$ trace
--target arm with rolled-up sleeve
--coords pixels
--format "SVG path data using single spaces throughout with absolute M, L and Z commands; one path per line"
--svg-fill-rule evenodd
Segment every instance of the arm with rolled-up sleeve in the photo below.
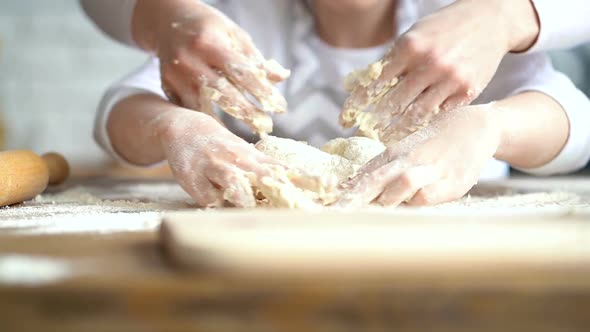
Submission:
M 116 40 L 130 46 L 136 46 L 132 33 L 131 27 L 136 0 L 80 0 L 80 4 L 82 8 L 87 15 L 95 24 L 99 28 L 105 33 Z
M 567 116 L 569 123 L 569 136 L 566 143 L 558 155 L 551 161 L 543 166 L 532 169 L 518 169 L 527 173 L 535 175 L 548 175 L 568 173 L 576 171 L 584 167 L 590 159 L 590 101 L 586 95 L 574 86 L 568 77 L 554 69 L 548 56 L 539 53 L 535 54 L 509 55 L 504 58 L 494 78 L 486 90 L 482 94 L 478 102 L 490 102 L 529 91 L 535 91 L 540 92 L 550 97 L 560 104 Z
M 590 2 L 587 0 L 531 0 L 536 10 L 540 25 L 540 31 L 536 43 L 526 52 L 530 53 L 533 52 L 569 48 L 590 41 Z
M 99 104 L 95 120 L 94 135 L 96 142 L 111 156 L 123 164 L 129 164 L 125 159 L 120 157 L 113 147 L 110 140 L 107 130 L 107 122 L 110 114 L 116 104 L 122 100 L 130 96 L 140 94 L 153 94 L 159 96 L 164 99 L 167 99 L 161 87 L 159 64 L 157 58 L 152 57 L 143 65 L 133 72 L 109 87 L 103 96 Z

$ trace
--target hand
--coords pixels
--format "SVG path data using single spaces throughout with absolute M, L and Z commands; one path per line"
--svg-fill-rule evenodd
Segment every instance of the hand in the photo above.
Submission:
M 255 132 L 260 134 L 272 132 L 272 120 L 266 112 L 286 112 L 286 101 L 273 85 L 289 77 L 289 71 L 273 61 L 267 61 L 253 44 L 249 35 L 233 22 L 217 10 L 200 2 L 192 2 L 181 11 L 163 12 L 155 36 L 155 49 L 160 60 L 163 89 L 171 101 L 184 107 L 200 111 L 215 117 L 211 103 L 216 103 L 223 111 L 244 122 Z M 247 99 L 246 94 L 251 94 L 261 103 L 264 112 Z
M 350 117 L 350 112 L 361 112 L 375 102 L 374 115 L 376 119 L 371 124 L 376 130 L 380 139 L 385 142 L 396 142 L 428 124 L 437 113 L 470 104 L 489 83 L 506 52 L 524 50 L 534 42 L 539 30 L 534 9 L 529 0 L 461 0 L 421 20 L 400 38 L 380 63 L 384 67 L 373 74 L 376 79 L 353 82 L 352 93 L 345 105 L 341 120 L 345 126 L 359 125 L 354 122 L 356 116 Z M 395 84 L 399 78 L 397 85 L 387 91 L 382 91 L 384 86 Z
M 230 132 L 213 119 L 203 114 L 186 111 L 171 111 L 156 118 L 151 124 L 163 147 L 164 152 L 175 177 L 180 184 L 193 198 L 200 207 L 222 207 L 226 201 L 238 207 L 252 207 L 256 205 L 255 196 L 252 187 L 262 187 L 265 178 L 272 178 L 282 185 L 292 185 L 282 175 L 286 169 L 281 164 L 265 155 L 243 140 Z
M 502 131 L 499 118 L 496 117 L 496 110 L 490 105 L 480 105 L 461 108 L 441 114 L 435 118 L 431 125 L 412 134 L 400 142 L 388 147 L 383 153 L 372 160 L 359 171 L 358 175 L 343 186 L 341 199 L 335 204 L 340 207 L 357 208 L 375 202 L 385 206 L 396 206 L 406 201 L 411 205 L 427 205 L 441 203 L 460 198 L 471 189 L 477 181 L 484 166 L 494 155 L 498 149 L 502 140 Z

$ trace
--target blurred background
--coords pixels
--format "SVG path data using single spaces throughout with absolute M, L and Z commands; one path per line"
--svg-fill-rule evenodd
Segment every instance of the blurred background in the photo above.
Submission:
M 113 42 L 99 33 L 84 15 L 76 0 L 54 0 L 50 1 L 28 0 L 0 0 L 0 149 L 31 149 L 39 153 L 56 150 L 64 154 L 75 166 L 92 168 L 109 163 L 107 158 L 92 140 L 92 129 L 96 105 L 108 85 L 142 63 L 146 55 Z M 590 44 L 573 50 L 554 52 L 552 56 L 557 67 L 568 75 L 581 89 L 590 95 Z
M 64 154 L 77 167 L 94 167 L 106 163 L 108 159 L 93 141 L 92 132 L 95 110 L 102 94 L 107 86 L 143 62 L 147 55 L 116 43 L 101 34 L 84 15 L 76 0 L 53 0 L 49 1 L 29 0 L 0 0 L 0 116 L 5 128 L 5 143 L 3 149 L 31 149 L 39 153 L 56 150 Z

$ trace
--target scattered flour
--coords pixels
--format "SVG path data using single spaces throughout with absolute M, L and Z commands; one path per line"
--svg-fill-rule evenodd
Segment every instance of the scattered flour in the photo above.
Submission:
M 118 181 L 106 179 L 85 182 L 73 187 L 60 189 L 38 196 L 35 200 L 13 207 L 0 208 L 0 232 L 7 234 L 106 233 L 148 231 L 156 229 L 159 225 L 162 214 L 173 211 L 190 210 L 199 213 L 190 203 L 190 198 L 174 182 L 148 182 Z M 514 216 L 527 215 L 550 216 L 572 214 L 590 217 L 590 188 L 588 181 L 566 180 L 549 180 L 510 181 L 480 184 L 467 196 L 457 201 L 432 207 L 385 209 L 377 206 L 371 210 L 380 210 L 393 217 L 398 216 Z M 562 188 L 561 191 L 552 192 L 547 188 Z
M 103 180 L 90 181 L 82 185 L 66 188 L 38 196 L 33 200 L 17 206 L 0 208 L 0 231 L 19 234 L 87 233 L 104 233 L 141 231 L 152 230 L 158 227 L 163 213 L 188 209 L 194 209 L 189 196 L 176 184 L 172 182 L 145 182 L 141 183 L 125 181 Z

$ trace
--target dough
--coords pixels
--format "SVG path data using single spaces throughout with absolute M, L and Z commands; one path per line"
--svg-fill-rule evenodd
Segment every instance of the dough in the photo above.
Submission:
M 355 71 L 348 75 L 344 81 L 344 86 L 347 91 L 352 93 L 352 98 L 349 98 L 345 104 L 341 117 L 341 125 L 346 128 L 358 127 L 359 132 L 365 136 L 375 140 L 379 140 L 381 132 L 376 127 L 380 121 L 374 112 L 372 112 L 372 107 L 380 102 L 386 94 L 394 88 L 399 83 L 399 79 L 395 77 L 388 81 L 378 84 L 372 86 L 372 83 L 380 77 L 384 68 L 387 64 L 387 60 L 381 60 L 371 64 L 367 68 Z M 353 91 L 357 85 L 363 88 Z
M 321 150 L 302 142 L 290 139 L 268 136 L 256 144 L 256 148 L 267 155 L 288 165 L 292 168 L 301 170 L 305 176 L 316 178 L 320 180 L 312 183 L 323 184 L 301 191 L 304 195 L 321 204 L 331 203 L 335 198 L 331 184 L 343 182 L 354 176 L 357 170 L 374 157 L 384 151 L 385 147 L 382 143 L 364 137 L 338 138 L 327 143 Z M 271 198 L 265 197 L 265 204 L 269 206 L 275 205 Z M 292 205 L 299 205 L 294 201 Z
M 364 137 L 352 137 L 350 138 L 337 138 L 330 141 L 323 146 L 321 150 L 330 154 L 340 156 L 350 161 L 356 166 L 361 166 L 365 164 L 376 156 L 380 154 L 385 150 L 385 146 L 380 142 Z

